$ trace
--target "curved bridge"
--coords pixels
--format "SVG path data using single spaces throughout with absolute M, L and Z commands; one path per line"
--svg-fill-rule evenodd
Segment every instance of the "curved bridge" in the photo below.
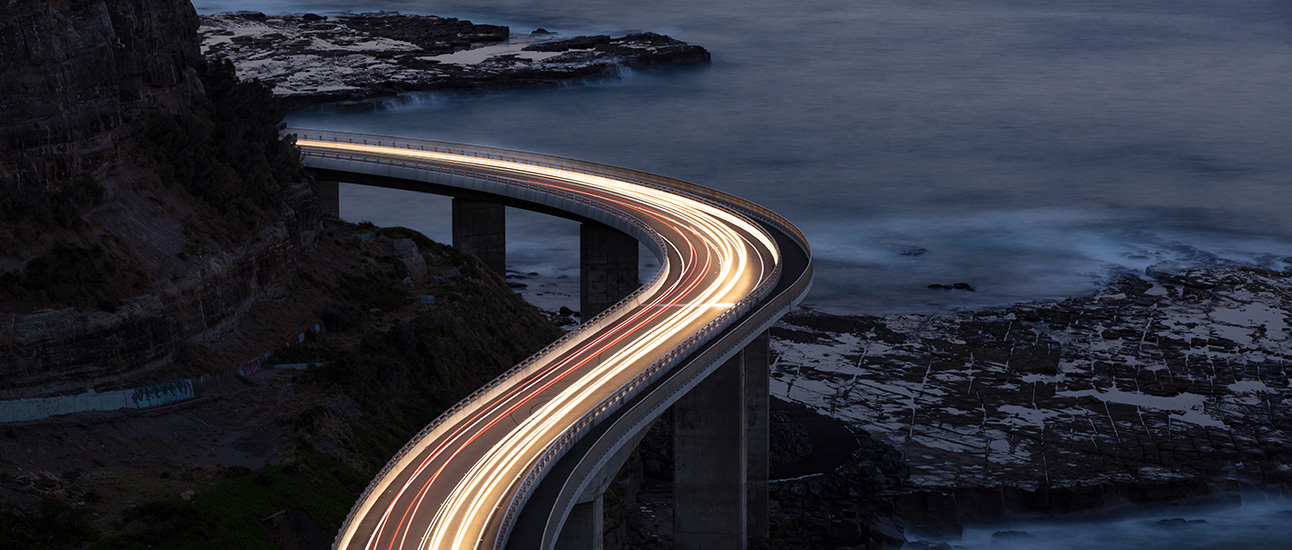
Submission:
M 803 235 L 790 223 L 769 210 L 729 194 L 661 176 L 545 155 L 421 140 L 309 130 L 287 130 L 296 134 L 304 162 L 319 178 L 479 198 L 610 226 L 645 244 L 661 261 L 660 271 L 626 297 L 463 400 L 417 434 L 374 479 L 351 511 L 334 543 L 334 548 L 600 548 L 600 494 L 652 422 L 675 403 L 678 453 L 678 547 L 745 548 L 746 515 L 766 514 L 766 329 L 806 295 L 813 275 L 809 247 Z M 757 457 L 749 467 L 748 438 L 757 446 L 762 431 L 761 501 L 758 495 Z

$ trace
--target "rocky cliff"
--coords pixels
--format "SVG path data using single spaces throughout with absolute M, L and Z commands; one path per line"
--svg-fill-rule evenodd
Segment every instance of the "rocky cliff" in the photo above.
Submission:
M 309 247 L 320 220 L 317 205 L 291 144 L 277 139 L 281 111 L 265 88 L 234 80 L 232 66 L 204 63 L 199 53 L 195 10 L 187 0 L 123 0 L 53 1 L 14 0 L 0 3 L 0 378 L 6 380 L 6 398 L 77 390 L 118 383 L 145 370 L 169 366 L 184 342 L 213 343 L 256 303 L 280 295 L 302 252 Z
M 42 187 L 54 192 L 82 177 L 94 177 L 110 157 L 118 129 L 143 110 L 154 105 L 175 108 L 188 103 L 200 90 L 195 69 L 201 59 L 195 36 L 198 20 L 191 4 L 185 0 L 96 0 L 84 1 L 8 0 L 0 6 L 0 159 L 0 189 L 9 194 Z

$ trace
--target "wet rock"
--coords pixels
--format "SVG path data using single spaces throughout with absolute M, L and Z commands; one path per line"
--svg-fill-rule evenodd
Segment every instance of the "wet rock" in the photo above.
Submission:
M 901 546 L 901 550 L 952 550 L 952 546 L 950 544 L 943 542 L 933 542 L 921 540 L 907 542 Z
M 1031 539 L 1035 538 L 1035 536 L 1025 531 L 1007 530 L 1005 531 L 996 531 L 991 536 L 991 541 L 1015 541 Z
M 967 283 L 959 282 L 948 285 L 944 284 L 936 283 L 928 285 L 928 288 L 932 289 L 949 290 L 963 290 L 972 292 L 976 290 L 970 285 Z

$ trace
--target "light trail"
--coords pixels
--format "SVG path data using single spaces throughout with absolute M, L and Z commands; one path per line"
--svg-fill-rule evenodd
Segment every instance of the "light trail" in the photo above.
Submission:
M 375 489 L 356 505 L 355 515 L 337 539 L 337 547 L 371 550 L 497 548 L 504 542 L 508 508 L 523 490 L 523 481 L 568 430 L 612 395 L 683 344 L 696 345 L 689 338 L 724 313 L 768 290 L 781 256 L 772 238 L 760 226 L 732 210 L 678 193 L 599 176 L 521 162 L 391 146 L 299 139 L 297 143 L 307 155 L 336 155 L 367 162 L 397 161 L 522 181 L 554 193 L 570 194 L 625 214 L 654 231 L 662 241 L 663 282 L 642 295 L 618 317 L 582 333 L 574 345 L 540 357 L 528 375 L 506 380 L 503 391 L 472 405 L 400 455 L 402 466 L 373 481 Z

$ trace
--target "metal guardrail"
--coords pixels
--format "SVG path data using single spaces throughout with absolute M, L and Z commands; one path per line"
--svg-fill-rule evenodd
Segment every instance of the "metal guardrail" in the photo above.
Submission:
M 810 255 L 810 246 L 802 232 L 785 218 L 767 208 L 727 192 L 668 177 L 617 167 L 551 155 L 424 139 L 400 138 L 345 132 L 288 128 L 286 133 L 323 141 L 385 145 L 410 149 L 417 148 L 421 150 L 521 163 L 607 178 L 679 194 L 708 204 L 735 210 L 744 215 L 765 222 L 788 236 Z
M 426 140 L 405 140 L 356 134 L 307 130 L 287 130 L 305 139 L 387 146 L 514 162 L 603 177 L 684 196 L 745 217 L 754 218 L 785 233 L 810 255 L 810 249 L 803 234 L 786 220 L 768 209 L 730 194 L 674 179 L 559 157 Z M 534 487 L 561 456 L 606 414 L 613 411 L 673 365 L 737 320 L 765 297 L 778 282 L 783 267 L 779 262 L 758 287 L 618 388 L 585 414 L 552 443 L 531 467 L 508 506 L 494 548 L 500 550 L 505 543 L 516 515 L 528 499 Z M 334 542 L 334 549 L 366 502 L 403 459 L 449 420 L 478 402 L 487 394 L 556 351 L 574 342 L 588 331 L 601 328 L 610 317 L 635 304 L 637 299 L 662 282 L 667 270 L 662 267 L 647 285 L 638 288 L 627 297 L 507 371 L 453 406 L 420 431 L 383 467 L 352 508 Z M 631 224 L 653 240 L 658 250 L 667 251 L 662 238 L 646 224 L 622 211 L 587 199 L 582 196 L 521 180 L 473 171 L 436 166 L 430 162 L 388 157 L 305 150 L 305 156 L 396 166 L 442 173 L 497 183 L 547 194 L 592 208 Z

